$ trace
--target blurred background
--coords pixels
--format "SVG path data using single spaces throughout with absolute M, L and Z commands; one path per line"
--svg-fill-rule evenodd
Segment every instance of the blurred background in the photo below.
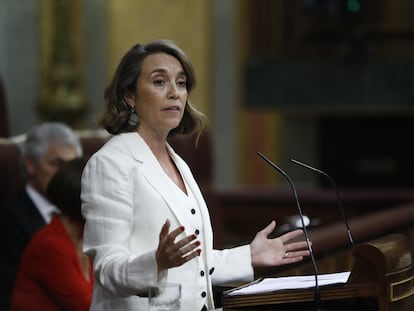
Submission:
M 213 182 L 219 189 L 242 185 L 265 186 L 279 185 L 285 181 L 255 155 L 258 150 L 286 169 L 298 185 L 311 188 L 325 187 L 325 181 L 290 162 L 290 157 L 317 166 L 329 172 L 341 187 L 409 188 L 413 186 L 414 149 L 411 139 L 414 128 L 414 1 L 410 0 L 147 0 L 0 0 L 0 78 L 1 82 L 0 137 L 17 136 L 43 120 L 61 120 L 78 129 L 96 130 L 94 119 L 103 108 L 103 91 L 121 57 L 132 45 L 160 38 L 172 39 L 187 52 L 194 64 L 198 78 L 198 86 L 190 98 L 209 118 L 208 130 L 212 144 L 213 160 Z

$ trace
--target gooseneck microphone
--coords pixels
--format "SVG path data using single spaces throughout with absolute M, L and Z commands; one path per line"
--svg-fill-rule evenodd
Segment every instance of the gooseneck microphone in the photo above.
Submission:
M 338 189 L 336 182 L 334 181 L 332 177 L 325 172 L 321 170 L 299 161 L 294 159 L 291 159 L 292 162 L 306 168 L 318 173 L 326 177 L 329 181 L 333 187 L 335 191 L 339 208 L 345 225 L 347 230 L 348 238 L 353 248 L 355 246 L 351 231 L 346 214 L 342 205 L 342 201 Z
M 275 169 L 286 178 L 290 185 L 292 190 L 297 207 L 301 221 L 303 230 L 311 259 L 314 272 L 315 279 L 314 296 L 314 301 L 319 311 L 319 307 L 321 303 L 321 299 L 320 290 L 318 282 L 318 273 L 316 264 L 311 244 L 309 238 L 307 230 L 305 224 L 304 219 L 300 205 L 296 189 L 292 181 L 286 172 L 285 172 L 279 167 L 267 158 L 261 153 L 257 151 L 257 155 L 260 157 L 271 166 Z

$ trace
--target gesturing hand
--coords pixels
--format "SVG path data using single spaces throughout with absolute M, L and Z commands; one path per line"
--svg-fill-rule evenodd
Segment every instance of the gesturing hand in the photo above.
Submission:
M 170 221 L 167 219 L 161 229 L 159 236 L 159 243 L 158 247 L 156 251 L 156 257 L 158 268 L 158 272 L 170 268 L 180 266 L 192 259 L 201 254 L 201 250 L 196 248 L 201 245 L 199 241 L 195 241 L 197 237 L 193 234 L 194 235 L 187 236 L 175 242 L 177 236 L 184 231 L 184 227 L 180 227 L 170 232 Z
M 262 230 L 258 232 L 253 240 L 250 244 L 252 263 L 253 267 L 274 266 L 298 262 L 302 260 L 304 256 L 309 256 L 309 250 L 306 241 L 294 242 L 289 242 L 293 239 L 303 234 L 302 229 L 295 230 L 282 235 L 276 238 L 270 239 L 267 237 L 274 231 L 276 224 L 273 220 L 269 225 Z

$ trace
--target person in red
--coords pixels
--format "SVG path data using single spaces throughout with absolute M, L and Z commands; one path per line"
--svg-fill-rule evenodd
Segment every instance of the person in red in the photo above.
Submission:
M 44 311 L 71 310 L 81 311 L 88 310 L 91 302 L 94 278 L 91 261 L 82 251 L 83 229 L 85 222 L 81 214 L 80 190 L 81 186 L 81 175 L 87 160 L 78 158 L 65 163 L 52 178 L 48 186 L 48 194 L 54 204 L 60 209 L 61 213 L 53 216 L 51 223 L 36 233 L 29 243 L 23 254 L 12 296 L 11 311 L 21 311 L 40 310 Z

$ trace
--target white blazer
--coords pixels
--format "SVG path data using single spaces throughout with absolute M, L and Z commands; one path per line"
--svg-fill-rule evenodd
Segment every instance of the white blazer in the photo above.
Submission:
M 228 281 L 249 281 L 253 279 L 253 269 L 251 265 L 250 250 L 248 245 L 226 250 L 213 250 L 213 234 L 208 210 L 199 188 L 188 166 L 167 144 L 168 149 L 187 186 L 187 192 L 191 191 L 197 206 L 190 209 L 177 206 L 177 189 L 173 189 L 171 182 L 148 146 L 137 132 L 114 135 L 88 162 L 82 175 L 82 211 L 86 221 L 84 236 L 84 251 L 94 260 L 95 282 L 91 310 L 148 310 L 147 291 L 148 285 L 161 281 L 168 282 L 177 282 L 182 284 L 182 295 L 181 310 L 196 311 L 206 305 L 209 310 L 214 308 L 212 285 Z M 201 255 L 181 266 L 158 274 L 155 253 L 158 244 L 160 231 L 167 218 L 171 221 L 171 230 L 184 225 L 186 235 L 192 234 L 198 229 L 202 250 Z M 194 221 L 195 214 L 200 221 Z

